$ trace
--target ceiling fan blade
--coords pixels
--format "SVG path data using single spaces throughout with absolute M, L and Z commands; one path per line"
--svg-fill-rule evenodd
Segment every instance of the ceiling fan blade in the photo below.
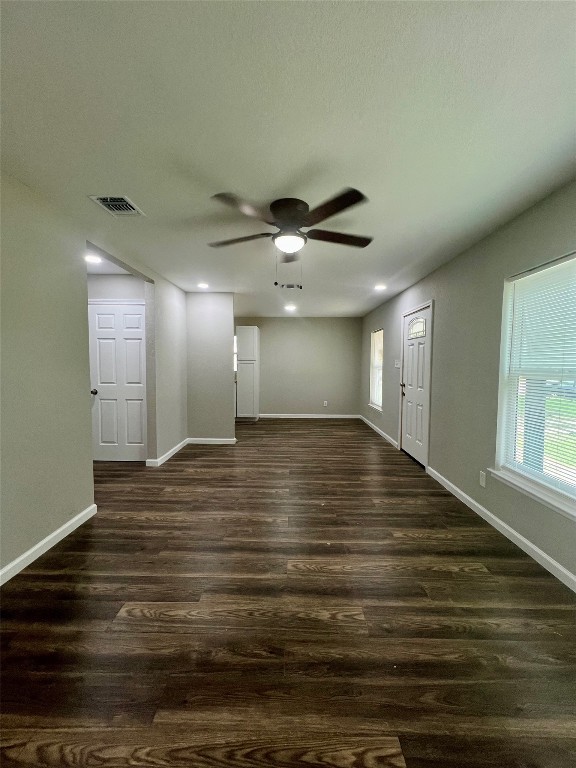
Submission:
M 347 188 L 339 194 L 321 204 L 308 213 L 304 227 L 312 226 L 346 209 L 362 202 L 367 201 L 367 198 L 360 192 L 353 188 Z
M 310 239 L 363 248 L 370 244 L 373 238 L 336 232 L 319 229 L 313 229 L 306 232 L 306 236 Z
M 265 211 L 260 209 L 256 206 L 232 193 L 223 192 L 213 195 L 212 198 L 218 200 L 223 203 L 238 210 L 245 215 L 273 225 L 275 221 L 269 211 Z
M 241 243 L 246 242 L 263 238 L 267 238 L 272 237 L 272 233 L 262 233 L 243 237 L 208 243 L 209 246 L 215 248 Z

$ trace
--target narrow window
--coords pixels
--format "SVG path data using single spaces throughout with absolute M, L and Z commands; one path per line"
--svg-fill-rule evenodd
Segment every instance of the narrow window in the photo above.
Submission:
M 380 329 L 371 333 L 370 381 L 370 405 L 379 409 L 382 409 L 382 378 L 383 356 L 383 330 Z
M 573 257 L 508 281 L 504 301 L 504 320 L 498 434 L 497 470 L 516 478 L 518 485 L 529 491 L 538 488 L 555 493 L 567 500 L 576 499 L 576 258 Z

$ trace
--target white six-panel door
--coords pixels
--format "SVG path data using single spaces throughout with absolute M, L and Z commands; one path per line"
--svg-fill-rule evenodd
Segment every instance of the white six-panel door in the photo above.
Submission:
M 125 461 L 142 461 L 146 459 L 145 337 L 144 304 L 98 304 L 89 304 L 90 366 L 92 394 L 93 456 L 95 460 Z
M 403 322 L 402 411 L 401 448 L 425 466 L 428 462 L 428 451 L 430 396 L 432 314 L 431 305 L 404 316 Z

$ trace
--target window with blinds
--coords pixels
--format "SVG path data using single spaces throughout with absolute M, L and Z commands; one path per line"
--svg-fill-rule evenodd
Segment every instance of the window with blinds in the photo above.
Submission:
M 382 379 L 383 357 L 383 330 L 380 329 L 371 333 L 370 381 L 370 405 L 378 408 L 382 408 Z
M 506 286 L 504 304 L 503 356 L 500 386 L 500 402 L 498 466 L 571 498 L 576 498 L 576 259 L 573 255 L 566 259 L 509 281 Z

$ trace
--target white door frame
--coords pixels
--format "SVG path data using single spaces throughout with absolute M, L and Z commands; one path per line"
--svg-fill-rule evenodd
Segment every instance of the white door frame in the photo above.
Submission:
M 147 445 L 146 459 L 157 456 L 156 391 L 156 365 L 155 342 L 156 337 L 155 308 L 155 284 L 154 280 L 131 266 L 123 262 L 105 250 L 86 239 L 86 249 L 123 268 L 133 276 L 142 279 L 145 284 L 145 296 L 143 300 L 113 301 L 101 302 L 97 300 L 89 300 L 88 303 L 145 304 L 146 362 L 146 410 L 147 414 L 146 423 Z M 88 316 L 86 312 L 86 320 L 88 323 Z
M 406 318 L 425 309 L 430 309 L 430 324 L 431 328 L 430 337 L 430 378 L 428 384 L 428 435 L 427 456 L 429 452 L 430 424 L 430 400 L 432 373 L 433 353 L 434 304 L 434 299 L 430 299 L 402 313 L 400 334 L 401 338 L 400 351 L 400 377 L 398 398 L 399 402 L 398 450 L 402 450 L 402 426 L 403 404 L 402 387 L 400 386 L 403 380 L 404 368 L 404 331 Z

